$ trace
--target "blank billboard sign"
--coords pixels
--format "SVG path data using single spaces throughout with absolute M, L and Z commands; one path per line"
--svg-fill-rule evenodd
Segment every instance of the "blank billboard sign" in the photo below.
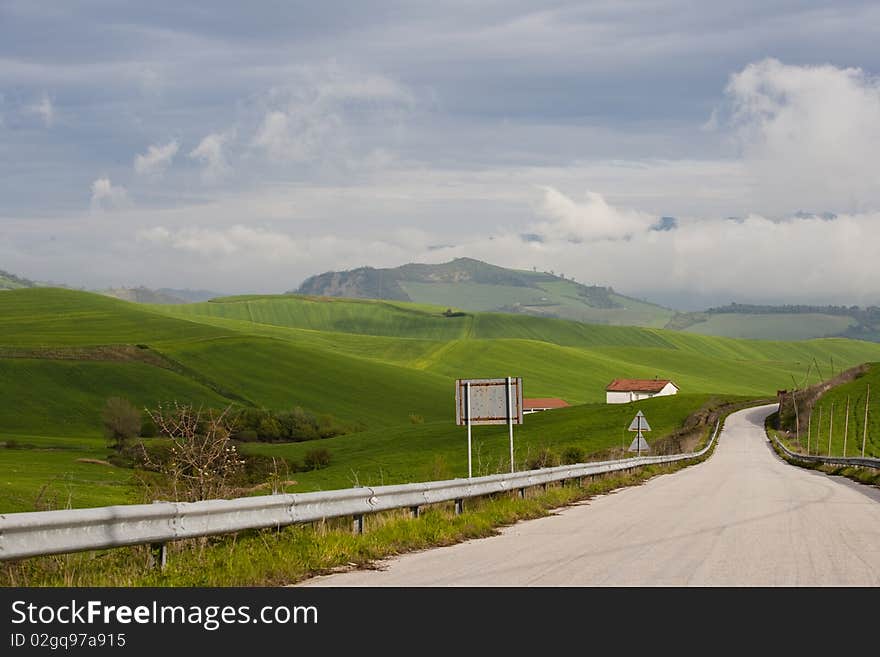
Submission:
M 523 424 L 523 401 L 522 378 L 518 377 L 479 379 L 457 379 L 456 384 L 456 425 L 466 425 L 469 416 L 471 425 L 490 424 L 508 424 L 510 418 L 513 424 Z M 468 388 L 470 392 L 469 414 L 468 411 Z

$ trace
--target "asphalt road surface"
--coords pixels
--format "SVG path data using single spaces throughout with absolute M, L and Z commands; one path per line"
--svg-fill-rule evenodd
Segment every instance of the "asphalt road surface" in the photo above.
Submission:
M 767 406 L 738 412 L 728 418 L 714 455 L 703 463 L 560 510 L 557 514 L 507 527 L 497 536 L 406 555 L 379 563 L 380 570 L 360 570 L 314 578 L 302 584 L 308 586 L 772 586 L 880 585 L 880 489 L 785 464 L 772 450 L 764 435 L 763 420 L 776 406 Z

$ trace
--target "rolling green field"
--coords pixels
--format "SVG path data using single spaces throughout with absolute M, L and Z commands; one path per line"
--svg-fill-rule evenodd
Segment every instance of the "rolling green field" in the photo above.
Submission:
M 639 326 L 661 328 L 671 319 L 675 311 L 620 295 L 611 294 L 610 299 L 618 306 L 609 308 L 589 306 L 578 294 L 579 287 L 575 282 L 559 279 L 548 281 L 542 274 L 534 287 L 508 286 L 468 282 L 446 283 L 400 282 L 401 286 L 414 302 L 446 307 L 461 307 L 473 311 L 495 311 L 502 307 L 540 317 L 545 316 L 596 324 Z M 524 278 L 530 278 L 532 272 L 519 272 Z
M 813 313 L 791 314 L 754 314 L 720 313 L 707 315 L 708 319 L 685 328 L 687 332 L 713 336 L 727 336 L 752 339 L 766 339 L 771 338 L 787 340 L 803 340 L 839 334 L 857 322 L 851 317 Z
M 479 313 L 445 316 L 445 307 L 390 301 L 331 299 L 297 296 L 235 297 L 178 306 L 143 306 L 88 293 L 48 288 L 33 288 L 0 293 L 0 439 L 51 436 L 56 440 L 101 440 L 100 411 L 108 396 L 124 396 L 140 407 L 176 400 L 215 407 L 233 403 L 286 411 L 298 406 L 316 414 L 329 414 L 365 430 L 320 442 L 334 457 L 328 469 L 294 476 L 302 489 L 351 484 L 350 480 L 402 481 L 445 470 L 452 477 L 461 473 L 460 430 L 451 425 L 455 377 L 523 376 L 526 396 L 558 396 L 579 407 L 531 417 L 522 429 L 522 450 L 537 449 L 541 443 L 562 445 L 582 428 L 585 449 L 608 448 L 611 427 L 633 408 L 604 406 L 604 386 L 614 377 L 657 377 L 673 379 L 684 393 L 669 404 L 679 422 L 709 395 L 768 396 L 802 378 L 813 361 L 810 383 L 835 366 L 836 370 L 880 358 L 880 345 L 836 338 L 795 342 L 740 340 L 645 328 L 596 325 L 517 314 Z M 35 478 L 64 477 L 81 467 L 55 451 L 0 449 L 0 473 L 14 490 L 22 476 L 19 466 L 33 459 Z M 247 449 L 277 451 L 298 459 L 314 444 L 249 445 Z M 107 487 L 107 500 L 119 500 L 114 476 L 111 487 L 97 486 L 86 497 L 72 496 L 74 505 L 95 504 Z M 499 465 L 491 428 L 477 432 L 485 444 L 485 463 Z M 3 494 L 0 511 L 21 504 Z M 108 453 L 90 443 L 87 459 Z M 89 465 L 81 474 L 89 476 L 102 466 Z M 114 350 L 101 345 L 140 345 Z M 127 481 L 127 470 L 113 474 Z

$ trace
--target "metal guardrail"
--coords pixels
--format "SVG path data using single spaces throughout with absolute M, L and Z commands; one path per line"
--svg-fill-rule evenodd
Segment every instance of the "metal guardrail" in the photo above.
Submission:
M 0 560 L 145 544 L 158 544 L 181 539 L 229 533 L 252 529 L 276 527 L 348 516 L 354 517 L 361 528 L 364 514 L 402 508 L 418 509 L 421 505 L 455 501 L 460 511 L 462 499 L 471 498 L 588 476 L 632 469 L 646 465 L 675 462 L 702 457 L 716 441 L 720 425 L 719 420 L 707 445 L 697 452 L 570 465 L 528 471 L 471 478 L 374 487 L 365 487 L 296 494 L 288 494 L 183 503 L 163 502 L 68 510 L 0 514 Z
M 866 467 L 869 468 L 880 469 L 880 458 L 842 457 L 835 457 L 816 455 L 808 455 L 790 451 L 775 435 L 771 437 L 788 458 L 808 463 L 834 465 Z

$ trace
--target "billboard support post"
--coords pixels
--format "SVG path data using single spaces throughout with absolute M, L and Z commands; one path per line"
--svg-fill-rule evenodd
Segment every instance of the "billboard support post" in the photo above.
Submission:
M 472 478 L 472 438 L 471 417 L 470 400 L 471 402 L 470 386 L 470 382 L 467 382 L 465 386 L 466 394 L 466 404 L 465 402 L 466 412 L 467 438 L 468 456 L 468 478 Z
M 508 424 L 510 462 L 510 472 L 516 472 L 513 428 L 513 424 L 523 424 L 523 394 L 522 377 L 509 377 L 486 379 L 456 379 L 456 425 L 467 427 L 468 477 L 473 478 L 472 445 L 472 425 L 491 424 Z
M 513 420 L 513 402 L 511 397 L 512 393 L 512 384 L 511 377 L 506 377 L 506 388 L 507 411 L 509 432 L 510 454 L 510 469 L 511 473 L 515 472 L 514 453 Z

